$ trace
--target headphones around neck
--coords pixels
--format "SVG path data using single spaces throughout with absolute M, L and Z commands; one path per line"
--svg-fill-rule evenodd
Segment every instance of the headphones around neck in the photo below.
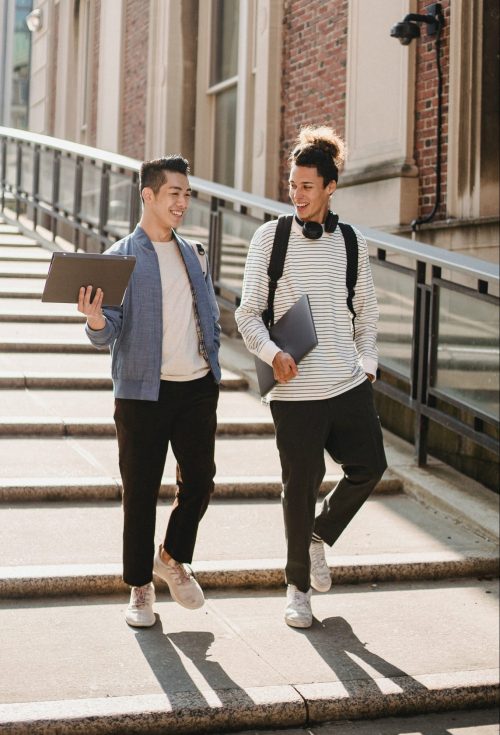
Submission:
M 308 221 L 304 222 L 295 215 L 295 219 L 302 228 L 302 233 L 306 238 L 314 240 L 318 239 L 322 236 L 324 232 L 329 233 L 333 233 L 338 223 L 338 216 L 329 210 L 324 224 L 318 223 L 320 222 Z

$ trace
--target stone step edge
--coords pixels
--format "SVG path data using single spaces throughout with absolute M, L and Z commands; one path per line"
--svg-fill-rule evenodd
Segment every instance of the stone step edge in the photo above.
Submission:
M 77 314 L 46 312 L 39 311 L 39 313 L 21 312 L 0 312 L 0 323 L 17 323 L 64 324 L 68 323 L 84 325 L 84 318 Z
M 389 678 L 381 677 L 350 680 L 350 689 L 356 688 L 358 695 L 350 695 L 341 681 L 312 683 L 300 683 L 220 690 L 209 688 L 197 689 L 197 697 L 191 692 L 152 694 L 5 704 L 0 704 L 0 732 L 16 735 L 49 735 L 63 732 L 71 735 L 84 732 L 88 735 L 116 735 L 128 732 L 170 735 L 184 733 L 204 733 L 241 730 L 301 727 L 329 721 L 370 719 L 495 706 L 499 702 L 497 668 L 471 671 L 458 671 Z
M 101 373 L 76 375 L 69 373 L 56 373 L 14 372 L 0 371 L 0 389 L 37 388 L 84 389 L 112 389 L 112 381 L 108 373 Z M 225 376 L 223 367 L 223 374 L 220 386 L 222 390 L 248 390 L 248 380 L 231 372 Z
M 12 478 L 0 480 L 0 503 L 54 501 L 77 501 L 86 500 L 90 501 L 121 500 L 121 484 L 119 480 L 111 477 L 95 478 L 75 478 L 69 477 L 63 479 L 59 478 Z M 247 478 L 235 476 L 219 476 L 215 481 L 214 498 L 229 499 L 271 499 L 280 497 L 282 488 L 280 476 L 264 475 Z M 389 476 L 378 483 L 374 491 L 375 494 L 396 494 L 403 491 L 403 485 L 400 480 Z M 173 478 L 168 478 L 161 485 L 160 498 L 173 498 L 176 491 L 176 485 Z M 328 474 L 320 486 L 320 495 L 324 495 L 331 490 L 341 477 L 341 473 L 337 475 Z
M 64 419 L 56 417 L 11 417 L 4 419 L 0 419 L 0 437 L 57 436 L 116 436 L 116 431 L 114 421 L 108 418 L 98 417 L 87 419 L 69 417 Z M 242 435 L 274 435 L 274 424 L 271 418 L 265 419 L 246 417 L 239 417 L 232 419 L 218 419 L 217 428 L 217 435 L 235 436 Z
M 497 556 L 475 552 L 462 553 L 447 551 L 435 552 L 383 554 L 327 557 L 334 585 L 371 584 L 476 577 L 498 577 L 499 560 Z M 121 579 L 122 568 L 121 564 L 101 564 L 17 566 L 0 567 L 0 599 L 11 598 L 44 598 L 71 595 L 125 594 L 129 589 Z M 284 559 L 231 560 L 199 561 L 191 565 L 200 584 L 205 590 L 234 589 L 278 589 L 284 587 Z M 158 591 L 168 591 L 166 584 L 155 575 L 155 585 Z

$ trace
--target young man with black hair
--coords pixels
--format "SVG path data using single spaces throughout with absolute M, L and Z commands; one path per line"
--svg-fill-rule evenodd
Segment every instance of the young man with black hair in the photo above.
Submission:
M 143 207 L 141 220 L 133 232 L 110 248 L 107 254 L 134 255 L 136 262 L 122 305 L 118 307 L 103 307 L 105 293 L 98 289 L 91 301 L 92 286 L 80 291 L 78 310 L 87 316 L 86 333 L 96 348 L 111 350 L 119 460 L 123 489 L 124 530 L 123 535 L 123 580 L 133 588 L 125 619 L 131 626 L 148 627 L 155 623 L 153 572 L 167 582 L 173 599 L 185 607 L 194 609 L 204 604 L 203 593 L 190 568 L 199 522 L 206 511 L 213 488 L 216 411 L 221 373 L 218 358 L 220 340 L 219 313 L 203 247 L 183 239 L 176 231 L 181 224 L 191 196 L 188 162 L 178 154 L 146 162 L 141 165 L 139 186 Z M 157 501 L 169 443 L 177 461 L 177 490 L 163 543 L 155 553 L 154 540 Z
M 301 131 L 290 158 L 289 194 L 295 211 L 282 275 L 278 282 L 274 303 L 274 316 L 277 321 L 304 294 L 308 294 L 319 344 L 297 366 L 291 355 L 282 351 L 271 339 L 261 317 L 268 304 L 269 281 L 268 270 L 277 224 L 276 220 L 262 225 L 253 236 L 246 263 L 241 303 L 236 312 L 236 321 L 248 349 L 272 367 L 277 384 L 269 394 L 282 470 L 283 489 L 282 498 L 287 545 L 285 622 L 294 627 L 306 628 L 312 624 L 311 587 L 324 593 L 331 588 L 331 576 L 325 557 L 324 544 L 333 545 L 380 479 L 386 467 L 381 428 L 374 406 L 371 382 L 375 380 L 377 365 L 376 337 L 378 314 L 366 243 L 360 233 L 356 231 L 358 263 L 355 291 L 352 303 L 355 314 L 354 329 L 347 301 L 346 275 L 347 263 L 346 245 L 336 216 L 328 208 L 335 190 L 344 149 L 342 140 L 328 127 L 306 127 Z M 319 514 L 315 518 L 315 506 L 325 469 L 324 450 L 343 468 L 344 476 L 324 500 Z

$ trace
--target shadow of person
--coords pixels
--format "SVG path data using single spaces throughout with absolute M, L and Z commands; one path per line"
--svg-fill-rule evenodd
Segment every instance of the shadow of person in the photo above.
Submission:
M 385 678 L 393 681 L 403 694 L 405 702 L 419 701 L 422 707 L 416 708 L 425 711 L 428 689 L 406 672 L 369 650 L 366 646 L 355 634 L 350 624 L 343 617 L 331 617 L 323 620 L 304 632 L 318 653 L 332 669 L 352 699 L 358 699 L 368 701 L 373 697 L 379 699 L 388 695 L 378 686 L 376 675 L 370 673 L 364 668 L 363 663 Z M 440 722 L 429 725 L 422 721 L 418 723 L 419 735 L 450 735 L 448 728 Z M 385 720 L 382 729 L 376 731 L 388 735 L 401 735 L 402 731 L 399 723 Z
M 159 684 L 167 696 L 173 710 L 185 708 L 188 700 L 190 709 L 206 708 L 213 704 L 213 697 L 207 698 L 202 691 L 208 692 L 204 680 L 214 692 L 222 704 L 242 706 L 254 704 L 250 697 L 228 675 L 218 661 L 210 660 L 210 649 L 215 639 L 214 633 L 203 631 L 194 631 L 165 634 L 158 614 L 157 621 L 153 628 L 135 630 L 135 637 Z M 186 669 L 179 651 L 189 658 L 203 678 L 197 684 Z
M 407 673 L 400 669 L 366 648 L 365 644 L 356 636 L 350 624 L 343 617 L 331 617 L 324 620 L 309 630 L 308 638 L 319 654 L 335 673 L 351 697 L 379 695 L 381 691 L 373 675 L 369 673 L 357 659 L 366 664 L 383 677 L 390 679 L 403 691 L 407 694 L 428 691 L 425 687 Z
M 210 659 L 210 649 L 215 640 L 214 634 L 210 632 L 181 632 L 168 634 L 167 638 L 189 658 L 208 683 L 212 689 L 216 690 L 221 703 L 234 704 L 236 698 L 239 704 L 247 704 L 252 705 L 253 701 L 228 675 L 217 660 Z

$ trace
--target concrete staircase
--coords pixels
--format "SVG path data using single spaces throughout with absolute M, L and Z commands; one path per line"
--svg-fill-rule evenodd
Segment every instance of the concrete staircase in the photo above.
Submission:
M 0 222 L 0 525 L 3 543 L 0 561 L 0 733 L 209 733 L 268 727 L 301 727 L 315 723 L 493 706 L 498 696 L 497 574 L 497 496 L 434 460 L 427 470 L 415 468 L 411 447 L 390 434 L 385 434 L 390 470 L 328 557 L 335 584 L 330 593 L 313 597 L 314 625 L 307 632 L 290 629 L 283 622 L 285 544 L 280 504 L 280 469 L 269 411 L 256 396 L 252 361 L 239 342 L 223 339 L 222 358 L 224 369 L 219 414 L 216 493 L 200 528 L 194 567 L 208 599 L 203 609 L 190 612 L 176 605 L 158 580 L 155 627 L 147 630 L 130 629 L 123 618 L 129 595 L 121 580 L 121 525 L 120 486 L 108 355 L 96 352 L 86 340 L 77 307 L 39 303 L 51 254 L 12 226 Z M 161 541 L 174 489 L 175 459 L 168 457 L 158 509 L 157 540 Z M 328 458 L 323 494 L 338 480 L 339 468 Z

